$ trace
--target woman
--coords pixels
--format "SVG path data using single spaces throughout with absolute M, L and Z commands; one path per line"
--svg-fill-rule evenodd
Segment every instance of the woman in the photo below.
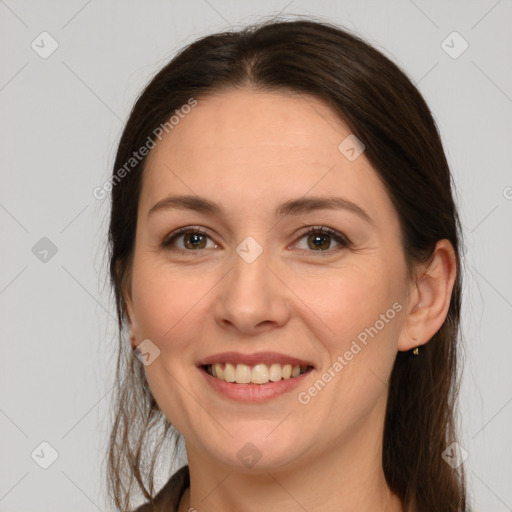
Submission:
M 148 502 L 138 510 L 216 511 L 221 510 L 453 511 L 467 510 L 462 467 L 444 456 L 457 439 L 454 422 L 457 381 L 457 342 L 461 295 L 459 221 L 453 199 L 450 173 L 435 123 L 422 96 L 398 67 L 364 41 L 330 24 L 305 21 L 266 23 L 237 32 L 210 35 L 188 46 L 155 76 L 135 104 L 120 142 L 113 174 L 110 231 L 110 270 L 119 321 L 118 393 L 109 453 L 109 484 L 118 510 L 130 509 L 133 484 L 137 484 Z M 184 438 L 188 461 L 155 496 L 153 474 L 160 449 L 175 432 Z

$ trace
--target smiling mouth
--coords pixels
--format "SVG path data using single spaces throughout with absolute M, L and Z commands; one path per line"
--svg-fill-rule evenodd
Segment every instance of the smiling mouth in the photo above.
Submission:
M 312 370 L 313 366 L 303 366 L 288 364 L 283 364 L 275 363 L 268 365 L 262 363 L 251 366 L 243 364 L 221 363 L 215 363 L 201 366 L 211 376 L 219 380 L 231 383 L 240 384 L 266 384 L 270 382 L 275 382 L 292 379 Z

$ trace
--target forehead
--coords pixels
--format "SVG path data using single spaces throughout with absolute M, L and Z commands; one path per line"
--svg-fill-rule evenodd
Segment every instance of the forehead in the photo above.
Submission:
M 351 162 L 338 147 L 350 134 L 350 129 L 324 102 L 312 96 L 289 92 L 265 92 L 248 89 L 233 89 L 199 98 L 196 106 L 163 138 L 149 154 L 144 175 L 141 201 L 147 210 L 166 193 L 194 193 L 226 203 L 238 199 L 241 204 L 252 198 L 269 201 L 274 197 L 300 197 L 311 191 L 318 193 L 331 193 L 337 191 L 354 199 L 372 203 L 377 207 L 379 202 L 386 201 L 385 192 L 375 172 L 363 154 Z
M 291 92 L 267 92 L 250 89 L 234 89 L 207 96 L 199 99 L 197 107 L 186 117 L 187 123 L 182 123 L 185 129 L 174 130 L 176 144 L 186 144 L 191 142 L 188 136 L 190 130 L 194 132 L 195 143 L 207 147 L 216 147 L 220 145 L 236 150 L 242 143 L 244 147 L 282 145 L 299 148 L 312 147 L 320 145 L 325 146 L 336 143 L 340 136 L 349 131 L 331 109 L 318 99 L 307 95 Z

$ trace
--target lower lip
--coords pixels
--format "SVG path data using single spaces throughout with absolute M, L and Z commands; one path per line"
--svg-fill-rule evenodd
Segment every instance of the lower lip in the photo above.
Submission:
M 210 375 L 203 367 L 198 368 L 210 386 L 217 392 L 233 400 L 246 403 L 260 403 L 265 402 L 291 391 L 299 386 L 312 371 L 311 369 L 299 376 L 274 382 L 270 382 L 265 384 L 241 384 L 226 382 Z

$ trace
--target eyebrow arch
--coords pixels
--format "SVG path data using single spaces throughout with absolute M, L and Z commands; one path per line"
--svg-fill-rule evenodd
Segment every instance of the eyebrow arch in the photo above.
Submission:
M 369 223 L 374 224 L 372 219 L 366 211 L 355 203 L 344 198 L 330 197 L 305 197 L 288 201 L 279 206 L 276 213 L 276 217 L 283 217 L 287 215 L 298 215 L 322 209 L 338 209 L 346 210 L 357 215 Z
M 302 198 L 291 200 L 284 203 L 279 206 L 276 211 L 276 217 L 283 217 L 289 215 L 299 215 L 322 209 L 339 209 L 346 210 L 357 215 L 370 224 L 374 224 L 373 220 L 365 210 L 353 202 L 339 197 L 302 197 Z M 160 210 L 173 209 L 187 209 L 207 214 L 216 215 L 221 215 L 224 211 L 219 205 L 204 198 L 193 195 L 179 195 L 167 197 L 157 202 L 148 212 L 148 216 Z

